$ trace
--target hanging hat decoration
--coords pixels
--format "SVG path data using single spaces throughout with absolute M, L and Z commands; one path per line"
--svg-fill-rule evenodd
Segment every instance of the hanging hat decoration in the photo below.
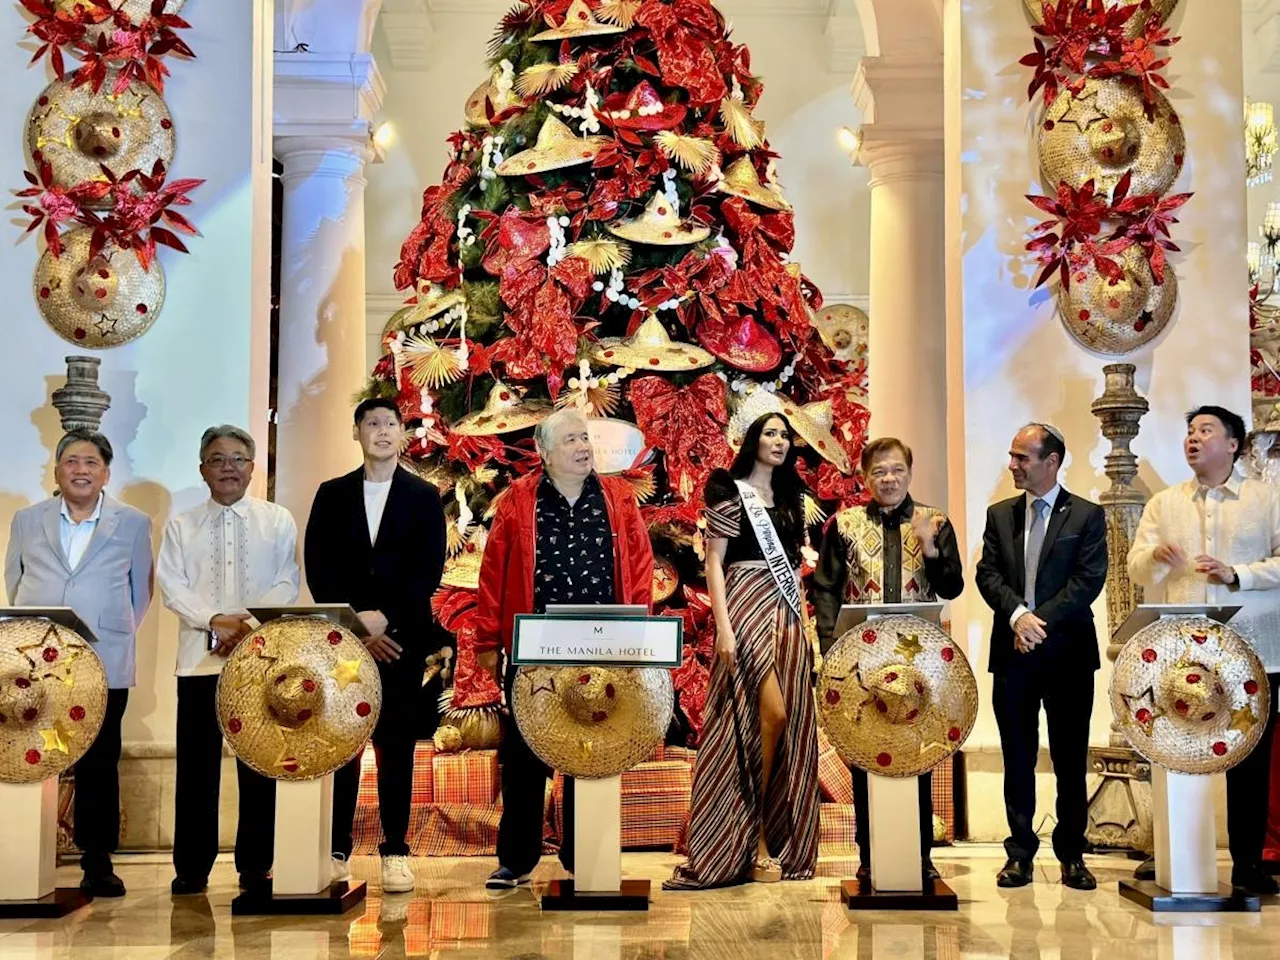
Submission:
M 475 590 L 479 588 L 479 576 L 485 545 L 487 541 L 487 529 L 478 523 L 460 549 L 445 561 L 441 585 L 451 587 Z
M 553 41 L 611 35 L 624 32 L 625 28 L 619 25 L 600 22 L 594 15 L 589 5 L 583 0 L 572 0 L 567 10 L 563 23 L 559 26 L 541 32 L 531 37 L 533 41 Z
M 780 413 L 788 420 L 799 439 L 811 447 L 821 456 L 845 473 L 851 472 L 852 465 L 847 452 L 832 432 L 833 424 L 832 401 L 821 400 L 800 406 L 785 396 L 773 391 L 757 388 L 738 405 L 730 419 L 728 432 L 730 441 L 735 447 L 740 446 L 748 428 L 756 419 L 768 413 Z
M 638 243 L 660 246 L 674 246 L 694 244 L 706 239 L 711 233 L 708 227 L 689 224 L 681 220 L 676 204 L 663 192 L 656 192 L 647 204 L 642 214 L 634 218 L 617 220 L 607 224 L 606 229 L 615 236 Z
M 851 304 L 828 304 L 812 316 L 811 322 L 824 342 L 836 358 L 845 361 L 855 361 L 868 355 L 869 318 L 863 310 Z
M 744 156 L 732 163 L 717 185 L 717 190 L 723 193 L 739 197 L 776 211 L 788 211 L 792 209 L 791 205 L 776 188 L 762 184 L 749 157 Z
M 1059 288 L 1057 296 L 1060 317 L 1065 327 L 1080 344 L 1109 355 L 1122 355 L 1149 343 L 1161 333 L 1172 317 L 1177 302 L 1178 286 L 1176 273 L 1166 269 L 1163 283 L 1156 283 L 1149 260 L 1141 246 L 1129 247 L 1114 258 L 1122 270 L 1121 278 L 1110 278 L 1100 273 L 1091 258 L 1074 267 L 1071 286 L 1067 289 Z
M 552 405 L 545 401 L 523 399 L 522 393 L 500 381 L 495 381 L 484 406 L 480 411 L 465 416 L 449 427 L 452 433 L 464 436 L 494 436 L 534 426 L 553 411 Z
M 548 115 L 540 130 L 533 147 L 518 153 L 504 160 L 496 169 L 497 174 L 504 176 L 514 176 L 546 172 L 591 162 L 609 141 L 603 136 L 577 137 L 566 125 L 553 115 Z
M 652 580 L 652 600 L 654 604 L 662 603 L 674 595 L 680 584 L 679 574 L 674 564 L 667 557 L 655 556 Z
M 754 372 L 765 372 L 775 369 L 782 360 L 782 348 L 779 340 L 749 313 L 738 317 L 728 317 L 723 320 L 708 320 L 699 325 L 697 332 L 698 340 L 717 357 L 739 369 Z
M 630 337 L 603 338 L 592 350 L 592 358 L 612 366 L 654 371 L 692 371 L 711 365 L 715 358 L 707 351 L 689 344 L 672 341 L 658 315 L 652 312 Z
M 618 92 L 605 97 L 601 113 L 613 126 L 631 130 L 650 132 L 669 130 L 679 125 L 685 118 L 688 109 L 681 103 L 665 103 L 654 87 L 647 80 L 643 80 L 628 92 Z
M 491 127 L 490 112 L 497 117 L 524 105 L 523 99 L 515 92 L 512 68 L 509 61 L 504 61 L 492 69 L 490 78 L 478 86 L 468 98 L 464 108 L 464 121 L 474 127 L 485 129 Z

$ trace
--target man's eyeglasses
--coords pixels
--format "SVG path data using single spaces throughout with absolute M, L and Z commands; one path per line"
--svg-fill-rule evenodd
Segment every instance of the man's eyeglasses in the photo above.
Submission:
M 217 454 L 203 461 L 204 465 L 215 469 L 219 469 L 228 464 L 232 465 L 237 469 L 243 469 L 245 465 L 251 462 L 249 458 L 241 455 L 236 455 L 228 456 Z

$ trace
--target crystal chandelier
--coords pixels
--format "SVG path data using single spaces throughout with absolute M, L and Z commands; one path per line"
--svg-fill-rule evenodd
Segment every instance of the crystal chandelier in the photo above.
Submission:
M 1273 104 L 1266 102 L 1256 102 L 1245 99 L 1245 131 L 1247 170 L 1247 183 L 1250 187 L 1269 182 L 1271 178 L 1272 161 L 1277 149 L 1277 137 Z

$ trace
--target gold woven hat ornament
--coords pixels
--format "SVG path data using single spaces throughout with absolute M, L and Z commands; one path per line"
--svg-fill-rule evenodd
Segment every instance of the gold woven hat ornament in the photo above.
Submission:
M 105 717 L 108 681 L 102 663 L 90 644 L 74 631 L 40 618 L 16 618 L 0 621 L 0 783 L 32 783 L 56 777 L 82 757 L 97 736 Z
M 161 96 L 144 83 L 132 81 L 120 95 L 113 94 L 114 70 L 96 94 L 88 83 L 75 86 L 70 77 L 52 82 L 39 97 L 28 114 L 26 143 L 29 156 L 38 153 L 51 167 L 55 184 L 64 188 L 103 178 L 102 164 L 119 176 L 136 168 L 150 173 L 157 161 L 171 168 L 175 147 L 175 134 L 171 113 Z M 109 196 L 91 206 L 108 207 L 113 203 Z
M 670 673 L 667 669 L 588 666 L 544 667 L 521 667 L 514 682 L 512 710 L 520 732 L 534 753 L 545 763 L 568 776 L 593 779 L 617 776 L 648 758 L 666 734 L 673 714 L 673 687 Z
M 838 360 L 852 361 L 868 355 L 869 319 L 866 313 L 852 304 L 831 304 L 825 306 L 812 316 L 811 323 L 817 329 L 822 340 Z
M 417 287 L 416 304 L 410 304 L 393 315 L 394 327 L 390 320 L 383 334 L 400 329 L 407 329 L 421 323 L 428 323 L 433 320 L 440 324 L 446 324 L 456 319 L 465 318 L 467 311 L 467 299 L 462 289 L 447 290 L 438 283 L 419 281 Z
M 353 633 L 322 618 L 287 617 L 270 621 L 240 643 L 227 659 L 217 686 L 217 716 L 222 732 L 237 757 L 257 772 L 277 780 L 312 780 L 339 769 L 360 752 L 372 734 L 382 707 L 382 690 L 376 662 Z
M 669 559 L 659 556 L 655 556 L 652 578 L 652 599 L 654 604 L 663 602 L 671 597 L 676 591 L 680 583 L 678 572 L 675 566 Z
M 1266 670 L 1247 640 L 1229 626 L 1202 617 L 1159 619 L 1132 636 L 1116 658 L 1110 686 L 1110 698 L 1114 717 L 1122 733 L 1140 755 L 1168 769 L 1187 774 L 1216 774 L 1236 766 L 1254 749 L 1263 734 L 1266 720 L 1273 709 Z
M 820 400 L 801 406 L 783 395 L 758 387 L 740 403 L 731 415 L 728 432 L 728 440 L 735 448 L 740 447 L 747 430 L 754 421 L 767 413 L 781 413 L 789 422 L 800 439 L 843 472 L 850 473 L 852 466 L 848 454 L 833 434 L 833 411 L 831 400 Z
M 620 219 L 606 225 L 606 229 L 615 236 L 638 243 L 663 246 L 674 246 L 694 244 L 710 236 L 710 228 L 685 222 L 680 217 L 677 209 L 664 193 L 657 192 L 650 200 L 641 214 L 637 217 Z
M 1143 33 L 1147 22 L 1153 16 L 1158 15 L 1166 21 L 1178 5 L 1178 0 L 1108 0 L 1107 7 L 1132 6 L 1140 7 L 1125 24 L 1125 32 L 1129 39 L 1134 39 Z M 1043 0 L 1023 0 L 1034 24 L 1043 24 Z M 1057 0 L 1050 0 L 1051 4 Z
M 552 405 L 542 400 L 525 400 L 522 393 L 496 379 L 483 408 L 479 411 L 464 416 L 450 427 L 452 433 L 467 436 L 491 436 L 515 431 L 533 426 L 554 411 Z
M 165 282 L 163 270 L 158 261 L 153 261 L 149 269 L 143 269 L 132 251 L 123 251 L 109 245 L 91 262 L 88 255 L 93 230 L 82 228 L 70 232 L 63 238 L 63 254 L 56 258 L 47 249 L 38 263 L 33 284 L 35 299 L 44 319 L 59 336 L 75 345 L 99 349 L 117 346 L 138 338 L 152 326 L 164 302 Z
M 458 588 L 478 590 L 480 570 L 484 551 L 487 540 L 487 529 L 478 524 L 457 552 L 445 561 L 441 585 Z
M 469 97 L 464 108 L 464 116 L 465 122 L 475 127 L 488 128 L 490 124 L 486 104 L 486 100 L 490 105 L 495 116 L 522 104 L 523 100 L 512 87 L 503 91 L 497 82 L 502 68 L 494 67 L 490 78 L 478 86 Z
M 1069 290 L 1058 289 L 1057 299 L 1060 315 L 1070 334 L 1082 345 L 1104 354 L 1121 355 L 1134 351 L 1157 337 L 1171 319 L 1177 300 L 1177 279 L 1173 269 L 1166 269 L 1164 283 L 1156 284 L 1145 252 L 1137 245 L 1128 248 L 1116 258 L 1125 273 L 1123 279 L 1112 282 L 1097 271 L 1092 260 L 1074 269 Z
M 1093 179 L 1099 195 L 1109 196 L 1125 173 L 1131 174 L 1130 196 L 1163 195 L 1171 189 L 1181 171 L 1186 150 L 1185 133 L 1169 100 L 1155 90 L 1152 119 L 1145 114 L 1142 87 L 1128 78 L 1089 79 L 1077 95 L 1065 88 L 1046 112 L 1038 134 L 1039 157 L 1045 180 L 1053 185 L 1064 181 L 1077 189 Z
M 820 724 L 845 763 L 882 776 L 911 777 L 927 772 L 961 747 L 975 725 L 978 702 L 977 683 L 965 655 L 940 628 L 915 616 L 897 615 L 870 620 L 842 635 L 824 657 L 817 690 Z
M 744 156 L 731 164 L 716 187 L 720 192 L 739 197 L 776 211 L 789 211 L 793 207 L 778 190 L 761 182 L 749 156 Z
M 516 176 L 550 171 L 591 162 L 608 142 L 608 138 L 601 136 L 578 137 L 562 122 L 553 115 L 549 114 L 540 129 L 533 147 L 519 152 L 505 160 L 496 169 L 497 174 L 504 176 Z
M 592 349 L 593 358 L 613 366 L 633 368 L 637 370 L 668 371 L 696 370 L 711 365 L 715 359 L 710 352 L 686 343 L 672 341 L 656 313 L 651 313 L 630 337 L 602 338 Z
M 624 27 L 600 22 L 595 17 L 590 6 L 583 0 L 573 0 L 566 13 L 562 25 L 540 32 L 532 37 L 532 41 L 549 41 L 609 35 L 625 32 Z

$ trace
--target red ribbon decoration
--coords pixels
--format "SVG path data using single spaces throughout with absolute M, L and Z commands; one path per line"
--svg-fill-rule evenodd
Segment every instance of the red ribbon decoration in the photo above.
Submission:
M 666 84 L 685 88 L 689 95 L 689 105 L 697 108 L 716 103 L 728 95 L 728 89 L 717 64 L 711 41 L 719 30 L 715 10 L 704 0 L 676 0 L 674 4 L 650 3 L 642 6 L 636 18 L 637 22 L 648 28 L 655 44 L 663 80 Z
M 652 445 L 664 451 L 671 490 L 677 493 L 690 482 L 690 499 L 698 498 L 711 471 L 719 467 L 727 467 L 734 456 L 723 436 L 728 421 L 724 383 L 715 374 L 704 374 L 683 388 L 657 376 L 641 377 L 631 383 L 629 398 L 636 415 L 636 422 Z

